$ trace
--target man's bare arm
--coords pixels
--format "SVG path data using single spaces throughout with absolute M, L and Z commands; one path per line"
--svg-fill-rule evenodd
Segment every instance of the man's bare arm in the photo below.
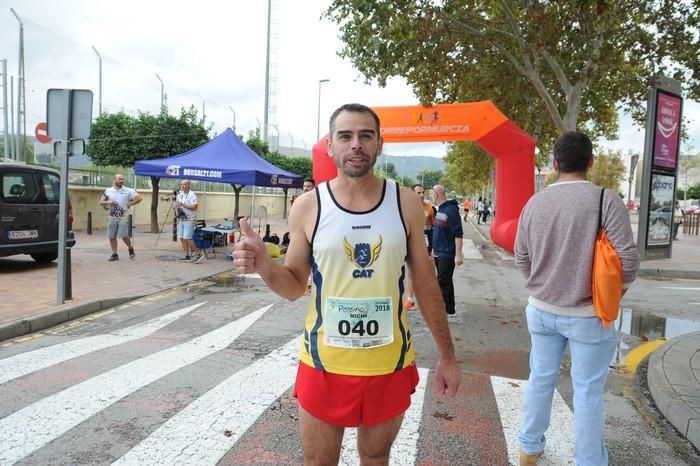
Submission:
M 401 202 L 402 210 L 408 231 L 408 264 L 416 298 L 422 315 L 432 334 L 437 346 L 440 355 L 435 378 L 439 393 L 453 396 L 458 388 L 461 380 L 461 373 L 455 358 L 454 349 L 447 320 L 445 307 L 441 292 L 438 285 L 434 269 L 428 254 L 423 238 L 424 215 L 422 206 L 416 194 L 406 188 L 401 190 Z
M 241 231 L 247 237 L 237 243 L 234 248 L 235 266 L 240 273 L 246 273 L 259 272 L 263 279 L 273 292 L 289 300 L 294 300 L 302 296 L 306 289 L 310 269 L 311 251 L 309 225 L 313 228 L 313 221 L 316 217 L 316 197 L 307 195 L 298 198 L 290 212 L 288 221 L 290 238 L 284 265 L 279 264 L 268 256 L 263 242 L 243 218 L 240 223 Z

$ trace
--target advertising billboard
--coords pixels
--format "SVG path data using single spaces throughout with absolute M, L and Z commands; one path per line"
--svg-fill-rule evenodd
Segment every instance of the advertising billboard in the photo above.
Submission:
M 647 246 L 668 246 L 671 242 L 672 227 L 673 201 L 675 182 L 675 176 L 656 173 L 652 173 L 652 180 L 650 193 L 649 212 L 647 236 Z
M 657 169 L 675 171 L 678 158 L 680 136 L 681 128 L 682 98 L 678 96 L 658 90 L 657 95 L 656 109 L 654 127 L 654 138 L 652 160 L 653 167 Z

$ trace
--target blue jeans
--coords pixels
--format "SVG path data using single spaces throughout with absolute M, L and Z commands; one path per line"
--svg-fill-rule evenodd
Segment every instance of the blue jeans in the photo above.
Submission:
M 545 449 L 545 433 L 549 426 L 553 395 L 556 385 L 565 349 L 568 341 L 571 355 L 571 375 L 574 392 L 573 399 L 575 448 L 574 458 L 578 466 L 599 466 L 608 464 L 608 455 L 603 436 L 605 416 L 602 396 L 609 368 L 616 346 L 616 336 L 613 324 L 606 330 L 597 317 L 583 318 L 567 317 L 544 312 L 528 304 L 526 309 L 528 328 L 531 335 L 530 374 L 526 390 L 523 417 L 520 428 L 519 437 L 522 450 L 530 455 Z

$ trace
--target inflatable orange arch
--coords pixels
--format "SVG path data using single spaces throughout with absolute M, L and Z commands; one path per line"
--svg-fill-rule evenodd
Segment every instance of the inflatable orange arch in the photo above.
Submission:
M 407 142 L 474 141 L 496 159 L 495 181 L 496 215 L 490 229 L 491 240 L 497 245 L 509 251 L 513 251 L 519 215 L 526 202 L 534 194 L 534 169 L 536 141 L 505 116 L 491 101 L 487 100 L 473 103 L 437 104 L 430 107 L 417 106 L 373 107 L 381 122 L 381 134 L 385 142 L 392 143 Z M 326 136 L 313 146 L 313 174 L 317 183 L 337 177 L 337 168 L 327 152 Z

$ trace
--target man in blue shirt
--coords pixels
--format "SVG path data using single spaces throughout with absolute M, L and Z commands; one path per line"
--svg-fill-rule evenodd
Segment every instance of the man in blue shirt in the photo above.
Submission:
M 434 185 L 431 190 L 431 197 L 438 210 L 433 225 L 433 253 L 437 270 L 437 276 L 445 304 L 447 314 L 455 315 L 455 302 L 453 280 L 454 266 L 463 264 L 463 253 L 462 249 L 463 239 L 463 233 L 459 207 L 455 200 L 447 200 L 445 188 L 441 185 Z

